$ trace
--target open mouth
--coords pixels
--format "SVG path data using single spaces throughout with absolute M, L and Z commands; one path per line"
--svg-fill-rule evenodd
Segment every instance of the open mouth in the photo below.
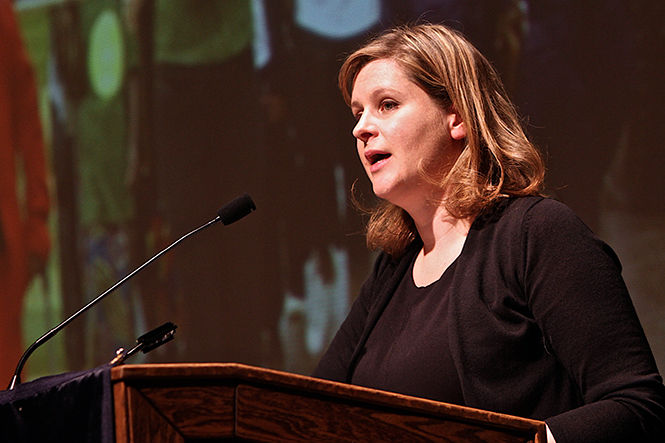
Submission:
M 384 153 L 377 153 L 369 156 L 367 158 L 370 165 L 373 165 L 377 163 L 382 160 L 389 158 L 392 154 Z

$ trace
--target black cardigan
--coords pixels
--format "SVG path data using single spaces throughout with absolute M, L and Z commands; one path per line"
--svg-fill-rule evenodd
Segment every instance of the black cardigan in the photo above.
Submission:
M 491 212 L 475 219 L 455 267 L 448 318 L 451 356 L 457 369 L 466 406 L 544 420 L 559 443 L 577 441 L 592 442 L 661 440 L 665 434 L 665 388 L 622 278 L 619 260 L 611 249 L 594 235 L 565 205 L 550 199 L 527 197 L 505 200 Z M 315 371 L 314 376 L 348 383 L 370 333 L 421 245 L 417 240 L 397 261 L 383 253 L 378 257 L 373 272 L 364 285 L 350 312 Z

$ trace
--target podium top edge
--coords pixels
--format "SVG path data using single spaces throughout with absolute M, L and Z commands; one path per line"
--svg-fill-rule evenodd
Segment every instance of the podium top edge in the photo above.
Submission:
M 341 400 L 348 400 L 392 408 L 414 410 L 424 413 L 472 422 L 492 423 L 500 427 L 517 430 L 544 431 L 545 423 L 541 421 L 441 402 L 316 378 L 308 376 L 238 363 L 158 363 L 154 364 L 131 364 L 114 367 L 111 371 L 111 381 L 115 384 L 123 383 L 131 385 L 153 385 L 157 384 L 166 386 L 187 385 L 242 384 L 260 385 Z

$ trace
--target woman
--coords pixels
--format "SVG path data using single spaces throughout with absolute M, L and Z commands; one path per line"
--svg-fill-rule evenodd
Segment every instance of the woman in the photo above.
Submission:
M 663 435 L 665 424 L 665 388 L 623 282 L 617 257 L 563 204 L 538 196 L 543 186 L 544 168 L 540 155 L 526 137 L 496 73 L 484 57 L 460 35 L 441 25 L 421 25 L 389 31 L 349 56 L 341 68 L 339 82 L 345 99 L 358 121 L 353 130 L 360 159 L 382 205 L 373 212 L 368 228 L 368 246 L 382 251 L 350 313 L 317 367 L 314 376 L 547 421 L 549 441 L 641 441 Z

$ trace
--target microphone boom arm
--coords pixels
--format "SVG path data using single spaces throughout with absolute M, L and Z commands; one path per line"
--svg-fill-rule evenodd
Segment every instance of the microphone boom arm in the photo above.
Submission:
M 218 215 L 216 218 L 197 228 L 184 235 L 148 260 L 122 279 L 116 283 L 65 320 L 44 334 L 29 346 L 23 354 L 18 363 L 11 381 L 7 390 L 13 390 L 16 385 L 20 383 L 20 375 L 24 365 L 31 354 L 39 347 L 50 339 L 71 322 L 83 313 L 95 305 L 112 292 L 131 278 L 137 273 L 187 238 L 197 233 L 222 220 L 222 217 Z

